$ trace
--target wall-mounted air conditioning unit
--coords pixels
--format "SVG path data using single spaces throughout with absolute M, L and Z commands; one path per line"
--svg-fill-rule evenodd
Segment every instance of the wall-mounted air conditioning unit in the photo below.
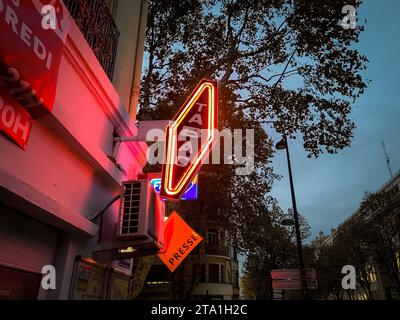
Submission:
M 164 218 L 165 212 L 164 203 L 158 196 L 148 180 L 139 180 L 137 181 L 127 181 L 123 183 L 119 214 L 119 224 L 118 241 L 122 242 L 126 240 L 130 242 L 135 241 L 146 244 L 146 243 L 153 244 L 159 248 L 163 248 L 164 234 Z

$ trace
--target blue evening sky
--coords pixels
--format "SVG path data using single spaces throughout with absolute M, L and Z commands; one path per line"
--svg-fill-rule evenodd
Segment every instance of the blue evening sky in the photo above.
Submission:
M 381 136 L 384 140 L 392 163 L 392 167 L 394 172 L 400 169 L 400 135 L 399 131 L 400 109 L 400 40 L 400 20 L 398 16 L 400 9 L 400 1 L 396 0 L 379 1 L 375 0 L 364 0 L 362 7 L 358 10 L 357 17 L 362 20 L 367 19 L 366 27 L 356 48 L 370 59 L 365 75 L 371 82 L 364 95 L 357 101 L 352 116 L 357 126 L 351 147 L 341 151 L 335 155 L 323 155 L 316 159 L 308 159 L 299 140 L 293 140 L 289 142 L 297 201 L 298 211 L 305 216 L 311 226 L 312 238 L 321 230 L 328 233 L 356 210 L 365 191 L 375 191 L 389 179 L 389 175 L 380 141 Z M 278 150 L 273 161 L 275 172 L 282 175 L 282 179 L 274 184 L 272 195 L 277 198 L 282 209 L 286 210 L 291 207 L 290 193 L 285 152 Z M 267 132 L 276 138 L 272 129 Z

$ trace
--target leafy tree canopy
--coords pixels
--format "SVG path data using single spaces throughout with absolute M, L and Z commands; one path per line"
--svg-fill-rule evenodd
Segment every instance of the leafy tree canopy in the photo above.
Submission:
M 277 211 L 273 200 L 268 195 L 276 176 L 272 170 L 273 142 L 265 130 L 265 121 L 273 121 L 274 130 L 290 137 L 301 136 L 307 155 L 318 157 L 322 152 L 334 153 L 350 145 L 355 125 L 350 116 L 354 103 L 367 86 L 362 74 L 368 59 L 353 48 L 353 44 L 357 42 L 364 27 L 359 22 L 356 30 L 341 28 L 340 21 L 344 18 L 341 12 L 343 5 L 352 5 L 357 9 L 362 2 L 358 0 L 184 0 L 179 1 L 161 0 L 150 0 L 148 24 L 145 48 L 145 69 L 141 88 L 139 120 L 171 119 L 201 78 L 212 78 L 219 81 L 219 129 L 255 129 L 255 170 L 248 176 L 237 176 L 233 167 L 224 165 L 203 165 L 200 187 L 199 201 L 175 205 L 192 225 L 205 227 L 205 213 L 230 229 L 233 240 L 240 250 L 247 252 L 254 242 L 254 235 L 269 244 L 271 239 L 261 234 L 268 228 L 274 229 L 273 212 Z M 266 255 L 265 250 L 260 250 L 259 255 Z M 273 262 L 271 266 L 280 264 Z

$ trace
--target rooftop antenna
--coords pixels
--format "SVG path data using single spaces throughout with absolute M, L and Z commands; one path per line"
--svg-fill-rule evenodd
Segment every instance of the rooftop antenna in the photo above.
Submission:
M 391 178 L 393 178 L 393 174 L 390 161 L 390 157 L 388 155 L 385 144 L 383 139 L 381 137 L 381 143 L 384 153 L 387 165 L 388 170 Z

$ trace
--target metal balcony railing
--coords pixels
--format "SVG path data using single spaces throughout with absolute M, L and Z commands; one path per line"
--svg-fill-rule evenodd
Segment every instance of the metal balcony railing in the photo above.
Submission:
M 116 57 L 118 42 L 120 34 L 112 16 L 109 8 L 104 0 L 63 0 L 75 22 L 81 31 L 110 80 L 112 80 Z
M 229 247 L 228 246 L 224 246 L 212 244 L 206 244 L 205 249 L 205 253 L 209 255 L 217 255 L 221 256 L 230 257 Z

